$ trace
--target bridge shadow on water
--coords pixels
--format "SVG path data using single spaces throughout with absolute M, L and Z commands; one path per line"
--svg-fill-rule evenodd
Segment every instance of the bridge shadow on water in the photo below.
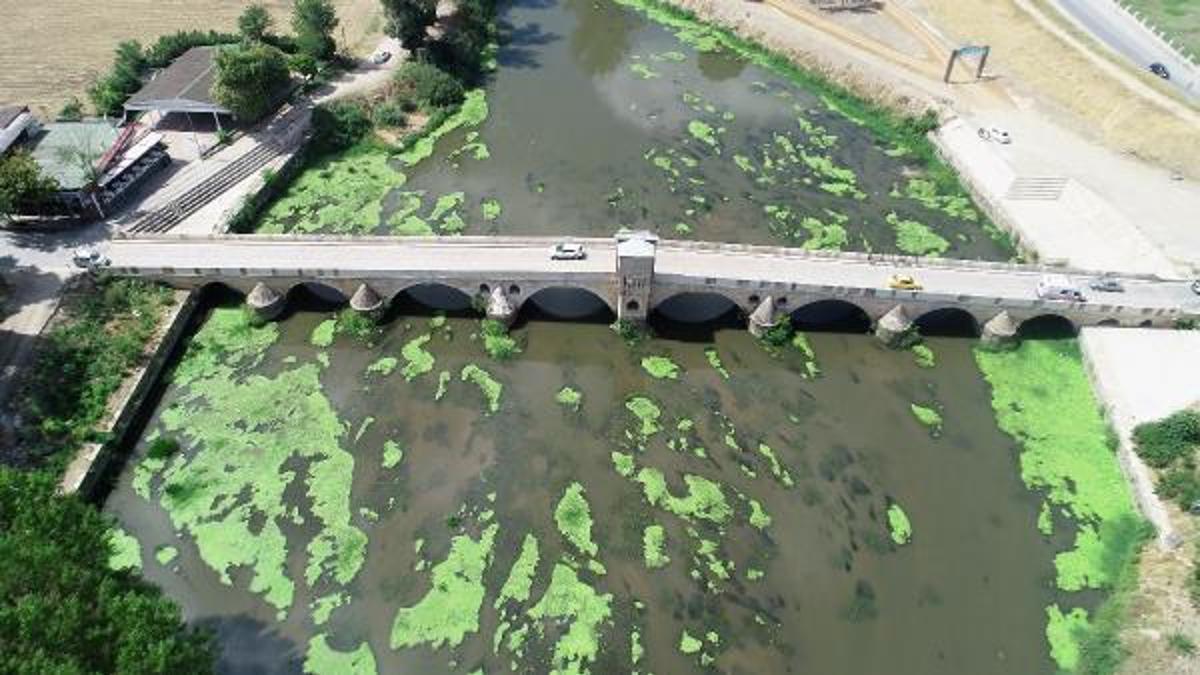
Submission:
M 1066 339 L 1076 337 L 1077 330 L 1073 323 L 1064 317 L 1056 315 L 1042 315 L 1025 321 L 1019 326 L 1018 337 L 1022 340 L 1049 340 Z

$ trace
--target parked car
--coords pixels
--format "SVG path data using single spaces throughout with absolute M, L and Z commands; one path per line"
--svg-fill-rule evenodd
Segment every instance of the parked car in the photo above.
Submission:
M 1158 62 L 1154 62 L 1149 65 L 1150 72 L 1165 80 L 1170 80 L 1170 73 L 1166 66 Z
M 552 250 L 550 256 L 552 260 L 580 260 L 586 258 L 586 252 L 582 244 L 569 242 L 562 242 L 555 245 Z
M 986 127 L 981 127 L 978 132 L 980 138 L 987 141 L 992 141 L 1001 144 L 1009 144 L 1013 141 L 1011 135 L 1008 131 L 996 126 L 990 126 Z
M 1200 295 L 1200 279 L 1196 279 L 1191 284 L 1191 289 L 1195 294 Z
M 1111 275 L 1105 275 L 1094 279 L 1089 283 L 1089 287 L 1094 290 L 1101 292 L 1109 292 L 1120 293 L 1125 291 L 1124 286 L 1118 279 Z
M 371 62 L 377 65 L 386 63 L 392 56 L 391 52 L 384 50 L 378 50 L 370 58 Z
M 1084 302 L 1086 299 L 1083 293 L 1071 279 L 1064 275 L 1045 275 L 1039 281 L 1036 288 L 1037 297 L 1047 300 L 1078 302 Z
M 72 261 L 75 266 L 82 269 L 95 270 L 110 265 L 111 261 L 97 249 L 91 246 L 78 248 L 74 251 Z
M 924 287 L 910 275 L 904 274 L 895 274 L 888 278 L 888 287 L 893 289 L 902 290 L 920 290 Z

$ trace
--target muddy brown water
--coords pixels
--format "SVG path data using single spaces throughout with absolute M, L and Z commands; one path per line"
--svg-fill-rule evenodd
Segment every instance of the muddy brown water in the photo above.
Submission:
M 407 383 L 400 374 L 366 378 L 367 365 L 427 330 L 428 316 L 402 316 L 392 320 L 375 348 L 341 335 L 326 351 L 331 363 L 321 376 L 321 390 L 347 428 L 339 444 L 356 458 L 349 499 L 354 523 L 370 538 L 364 566 L 347 588 L 353 600 L 316 627 L 308 604 L 328 588 L 308 589 L 303 580 L 306 545 L 318 528 L 281 522 L 288 539 L 288 575 L 297 582 L 296 598 L 285 621 L 249 588 L 249 571 L 236 569 L 225 586 L 199 556 L 191 536 L 176 533 L 159 499 L 144 500 L 130 488 L 139 448 L 105 506 L 144 545 L 145 577 L 181 604 L 189 620 L 217 628 L 226 672 L 296 672 L 311 636 L 324 632 L 337 650 L 369 643 L 381 672 L 499 672 L 514 663 L 521 672 L 547 671 L 556 633 L 528 640 L 523 659 L 492 651 L 492 634 L 500 618 L 491 605 L 528 531 L 536 535 L 542 552 L 528 609 L 548 586 L 550 565 L 570 552 L 552 517 L 556 503 L 572 481 L 584 485 L 605 575 L 579 574 L 600 592 L 612 594 L 613 620 L 602 625 L 596 672 L 629 671 L 630 629 L 638 628 L 646 654 L 637 669 L 662 673 L 700 670 L 699 656 L 680 653 L 681 634 L 719 633 L 719 647 L 705 649 L 722 672 L 1028 673 L 1053 671 L 1044 639 L 1044 608 L 1052 599 L 1052 556 L 1059 542 L 1042 540 L 1035 527 L 1038 501 L 1019 481 L 1015 447 L 995 426 L 986 388 L 973 363 L 968 339 L 930 338 L 938 362 L 934 369 L 918 369 L 909 353 L 886 351 L 865 335 L 810 333 L 822 375 L 806 379 L 801 355 L 788 348 L 772 356 L 741 329 L 717 329 L 710 341 L 654 339 L 631 350 L 604 324 L 530 321 L 516 329 L 525 351 L 509 363 L 492 362 L 470 337 L 479 325 L 474 319 L 449 318 L 450 341 L 437 332 L 428 347 L 437 359 L 433 372 Z M 417 603 L 429 589 L 429 570 L 413 571 L 419 560 L 441 562 L 455 533 L 479 534 L 478 512 L 493 508 L 499 531 L 478 631 L 456 649 L 389 649 L 389 636 L 398 608 Z M 646 502 L 638 485 L 614 471 L 613 451 L 634 452 L 637 464 L 663 470 L 673 495 L 686 494 L 682 474 L 697 474 L 719 482 L 736 515 L 724 528 L 684 520 Z M 280 324 L 281 335 L 259 365 L 238 376 L 271 376 L 317 359 L 308 336 L 327 313 L 298 312 Z M 647 395 L 661 406 L 663 428 L 637 451 L 637 423 L 623 405 L 632 394 Z M 731 581 L 691 577 L 699 537 L 719 542 L 718 559 L 735 565 Z M 468 362 L 480 365 L 504 385 L 499 412 L 488 416 L 479 390 L 456 376 Z M 666 527 L 669 566 L 649 571 L 642 560 L 642 527 L 652 522 Z M 890 543 L 885 511 L 890 502 L 901 504 L 913 524 L 913 541 L 899 548 Z M 946 427 L 936 439 L 912 417 L 911 402 L 940 406 Z M 645 355 L 668 356 L 683 369 L 678 380 L 655 380 L 639 364 Z M 706 448 L 707 458 L 667 446 L 679 419 L 695 421 L 688 443 Z M 787 489 L 754 450 L 761 441 L 772 447 L 796 484 Z M 749 526 L 738 493 L 759 501 L 773 520 L 763 532 Z M 381 469 L 381 447 L 391 438 L 406 450 L 398 470 Z M 553 401 L 567 384 L 584 393 L 581 412 L 571 412 Z M 310 513 L 301 477 L 284 494 L 286 504 Z M 166 567 L 153 561 L 153 550 L 166 543 L 179 547 L 179 558 Z M 713 344 L 732 377 L 725 379 L 709 365 L 703 350 Z M 456 374 L 444 399 L 433 400 L 439 370 Z M 873 597 L 855 620 L 849 616 L 856 589 Z M 185 392 L 169 385 L 158 408 L 161 413 Z M 446 519 L 466 506 L 466 515 L 455 530 Z M 365 417 L 377 419 L 356 442 L 354 435 Z M 724 442 L 731 424 L 739 450 Z M 761 580 L 747 580 L 750 568 L 764 572 Z M 378 522 L 364 517 L 363 507 L 379 513 Z M 420 556 L 413 549 L 417 537 L 426 540 Z M 147 435 L 162 426 L 156 412 Z M 185 439 L 184 457 L 199 449 Z M 303 477 L 302 461 L 287 465 Z

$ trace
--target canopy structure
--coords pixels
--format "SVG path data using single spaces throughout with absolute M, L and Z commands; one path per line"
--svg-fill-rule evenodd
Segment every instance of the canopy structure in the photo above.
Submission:
M 31 126 L 36 128 L 34 119 L 26 106 L 8 106 L 0 105 L 0 154 L 4 153 L 10 146 L 14 145 Z
M 206 113 L 215 115 L 228 115 L 232 112 L 215 101 L 212 91 L 215 79 L 215 47 L 203 46 L 189 49 L 176 59 L 167 67 L 161 70 L 124 104 L 125 111 L 156 111 L 161 114 L 178 113 Z

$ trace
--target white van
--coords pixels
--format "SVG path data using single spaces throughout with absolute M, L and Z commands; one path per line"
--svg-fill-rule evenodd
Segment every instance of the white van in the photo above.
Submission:
M 1085 297 L 1078 285 L 1065 275 L 1045 275 L 1039 280 L 1036 290 L 1037 296 L 1042 299 L 1075 302 L 1085 302 Z

